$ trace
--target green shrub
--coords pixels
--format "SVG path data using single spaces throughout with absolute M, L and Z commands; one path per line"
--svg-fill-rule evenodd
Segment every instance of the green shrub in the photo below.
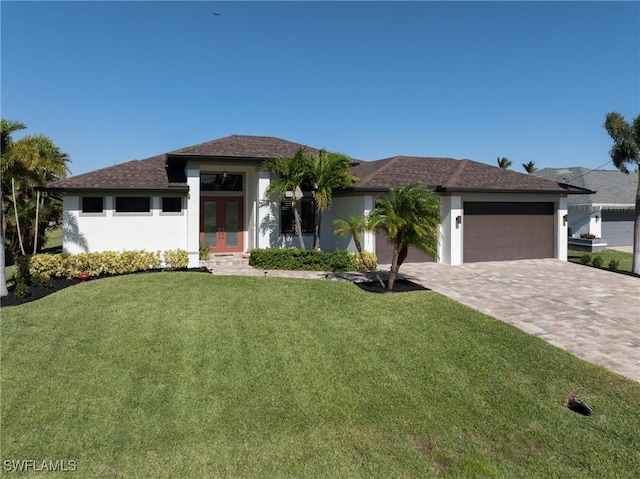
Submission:
M 31 265 L 32 255 L 23 255 L 16 258 L 15 265 L 16 266 L 15 273 L 16 278 L 17 282 L 23 282 L 27 287 L 30 283 L 31 279 L 30 263 Z
M 200 242 L 199 247 L 199 259 L 204 261 L 208 261 L 210 258 L 210 246 L 208 243 L 204 242 Z
M 588 265 L 590 263 L 591 259 L 591 255 L 589 253 L 585 253 L 581 255 L 579 259 L 580 264 L 584 265 Z
M 592 259 L 591 258 L 591 263 L 594 267 L 598 267 L 598 268 L 602 266 L 603 262 L 602 256 L 598 255 L 594 255 Z
M 315 250 L 269 248 L 267 249 L 256 249 L 252 250 L 249 262 L 250 266 L 261 269 L 297 270 L 308 271 L 353 271 L 365 268 L 357 253 L 352 253 L 342 250 L 330 252 Z
M 176 249 L 178 250 L 168 250 L 163 253 L 165 268 L 169 270 L 178 269 L 182 269 L 187 268 L 189 260 L 188 256 L 188 252 L 184 250 Z
M 53 281 L 50 277 L 46 277 L 38 273 L 32 273 L 31 278 L 31 285 L 35 287 L 42 288 L 53 288 Z
M 617 271 L 620 265 L 620 261 L 619 259 L 611 258 L 608 264 L 608 269 L 612 271 Z
M 29 296 L 30 296 L 31 292 L 29 287 L 26 282 L 22 279 L 18 277 L 16 285 L 16 288 L 14 292 L 15 297 L 20 298 L 25 298 Z

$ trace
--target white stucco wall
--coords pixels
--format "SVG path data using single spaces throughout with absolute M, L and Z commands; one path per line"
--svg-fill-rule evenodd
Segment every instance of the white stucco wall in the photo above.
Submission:
M 333 198 L 332 206 L 329 210 L 325 211 L 322 218 L 321 233 L 321 249 L 325 251 L 333 251 L 339 249 L 345 249 L 353 252 L 357 251 L 352 237 L 347 237 L 338 239 L 333 232 L 333 221 L 337 219 L 348 220 L 351 215 L 362 215 L 365 210 L 365 196 L 339 196 Z
M 105 194 L 105 207 L 103 213 L 81 213 L 80 195 L 63 195 L 63 252 L 70 253 L 133 250 L 141 250 L 152 251 L 174 249 L 188 249 L 187 238 L 187 228 L 186 199 L 183 197 L 183 211 L 179 213 L 161 213 L 161 196 L 142 195 L 138 196 L 151 196 L 151 211 L 147 213 L 116 213 L 114 206 L 114 193 Z M 137 196 L 130 193 L 123 193 L 117 196 Z M 98 196 L 94 193 L 90 196 Z

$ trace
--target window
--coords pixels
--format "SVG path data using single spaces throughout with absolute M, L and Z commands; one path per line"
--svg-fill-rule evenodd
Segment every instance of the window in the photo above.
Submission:
M 162 213 L 178 213 L 182 211 L 182 198 L 178 197 L 162 197 Z
M 104 209 L 104 197 L 81 197 L 81 209 L 82 213 L 103 213 Z
M 304 197 L 299 200 L 301 215 L 301 227 L 303 233 L 313 233 L 315 225 L 315 203 L 313 198 L 309 197 Z M 280 221 L 281 227 L 280 229 L 282 234 L 295 234 L 295 225 L 292 204 L 292 200 L 288 199 L 281 202 Z
M 241 174 L 231 174 L 224 172 L 223 173 L 211 174 L 202 174 L 200 177 L 200 181 L 201 191 L 234 191 L 239 192 L 243 191 L 243 181 L 242 183 L 243 175 Z
M 136 213 L 143 212 L 147 213 L 150 212 L 150 197 L 115 197 L 115 211 L 121 213 Z

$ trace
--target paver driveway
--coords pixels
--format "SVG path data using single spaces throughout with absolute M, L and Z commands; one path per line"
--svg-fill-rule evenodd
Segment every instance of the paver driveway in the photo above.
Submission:
M 402 275 L 464 304 L 515 326 L 592 363 L 603 366 L 629 378 L 640 381 L 640 278 L 619 274 L 553 259 L 475 263 L 453 266 L 434 263 L 406 264 L 399 269 Z

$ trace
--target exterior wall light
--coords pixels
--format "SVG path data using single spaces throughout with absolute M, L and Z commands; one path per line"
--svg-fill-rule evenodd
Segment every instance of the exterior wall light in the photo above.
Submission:
M 462 221 L 462 217 L 463 216 L 460 215 L 456 216 L 456 228 L 457 228 L 461 225 Z

